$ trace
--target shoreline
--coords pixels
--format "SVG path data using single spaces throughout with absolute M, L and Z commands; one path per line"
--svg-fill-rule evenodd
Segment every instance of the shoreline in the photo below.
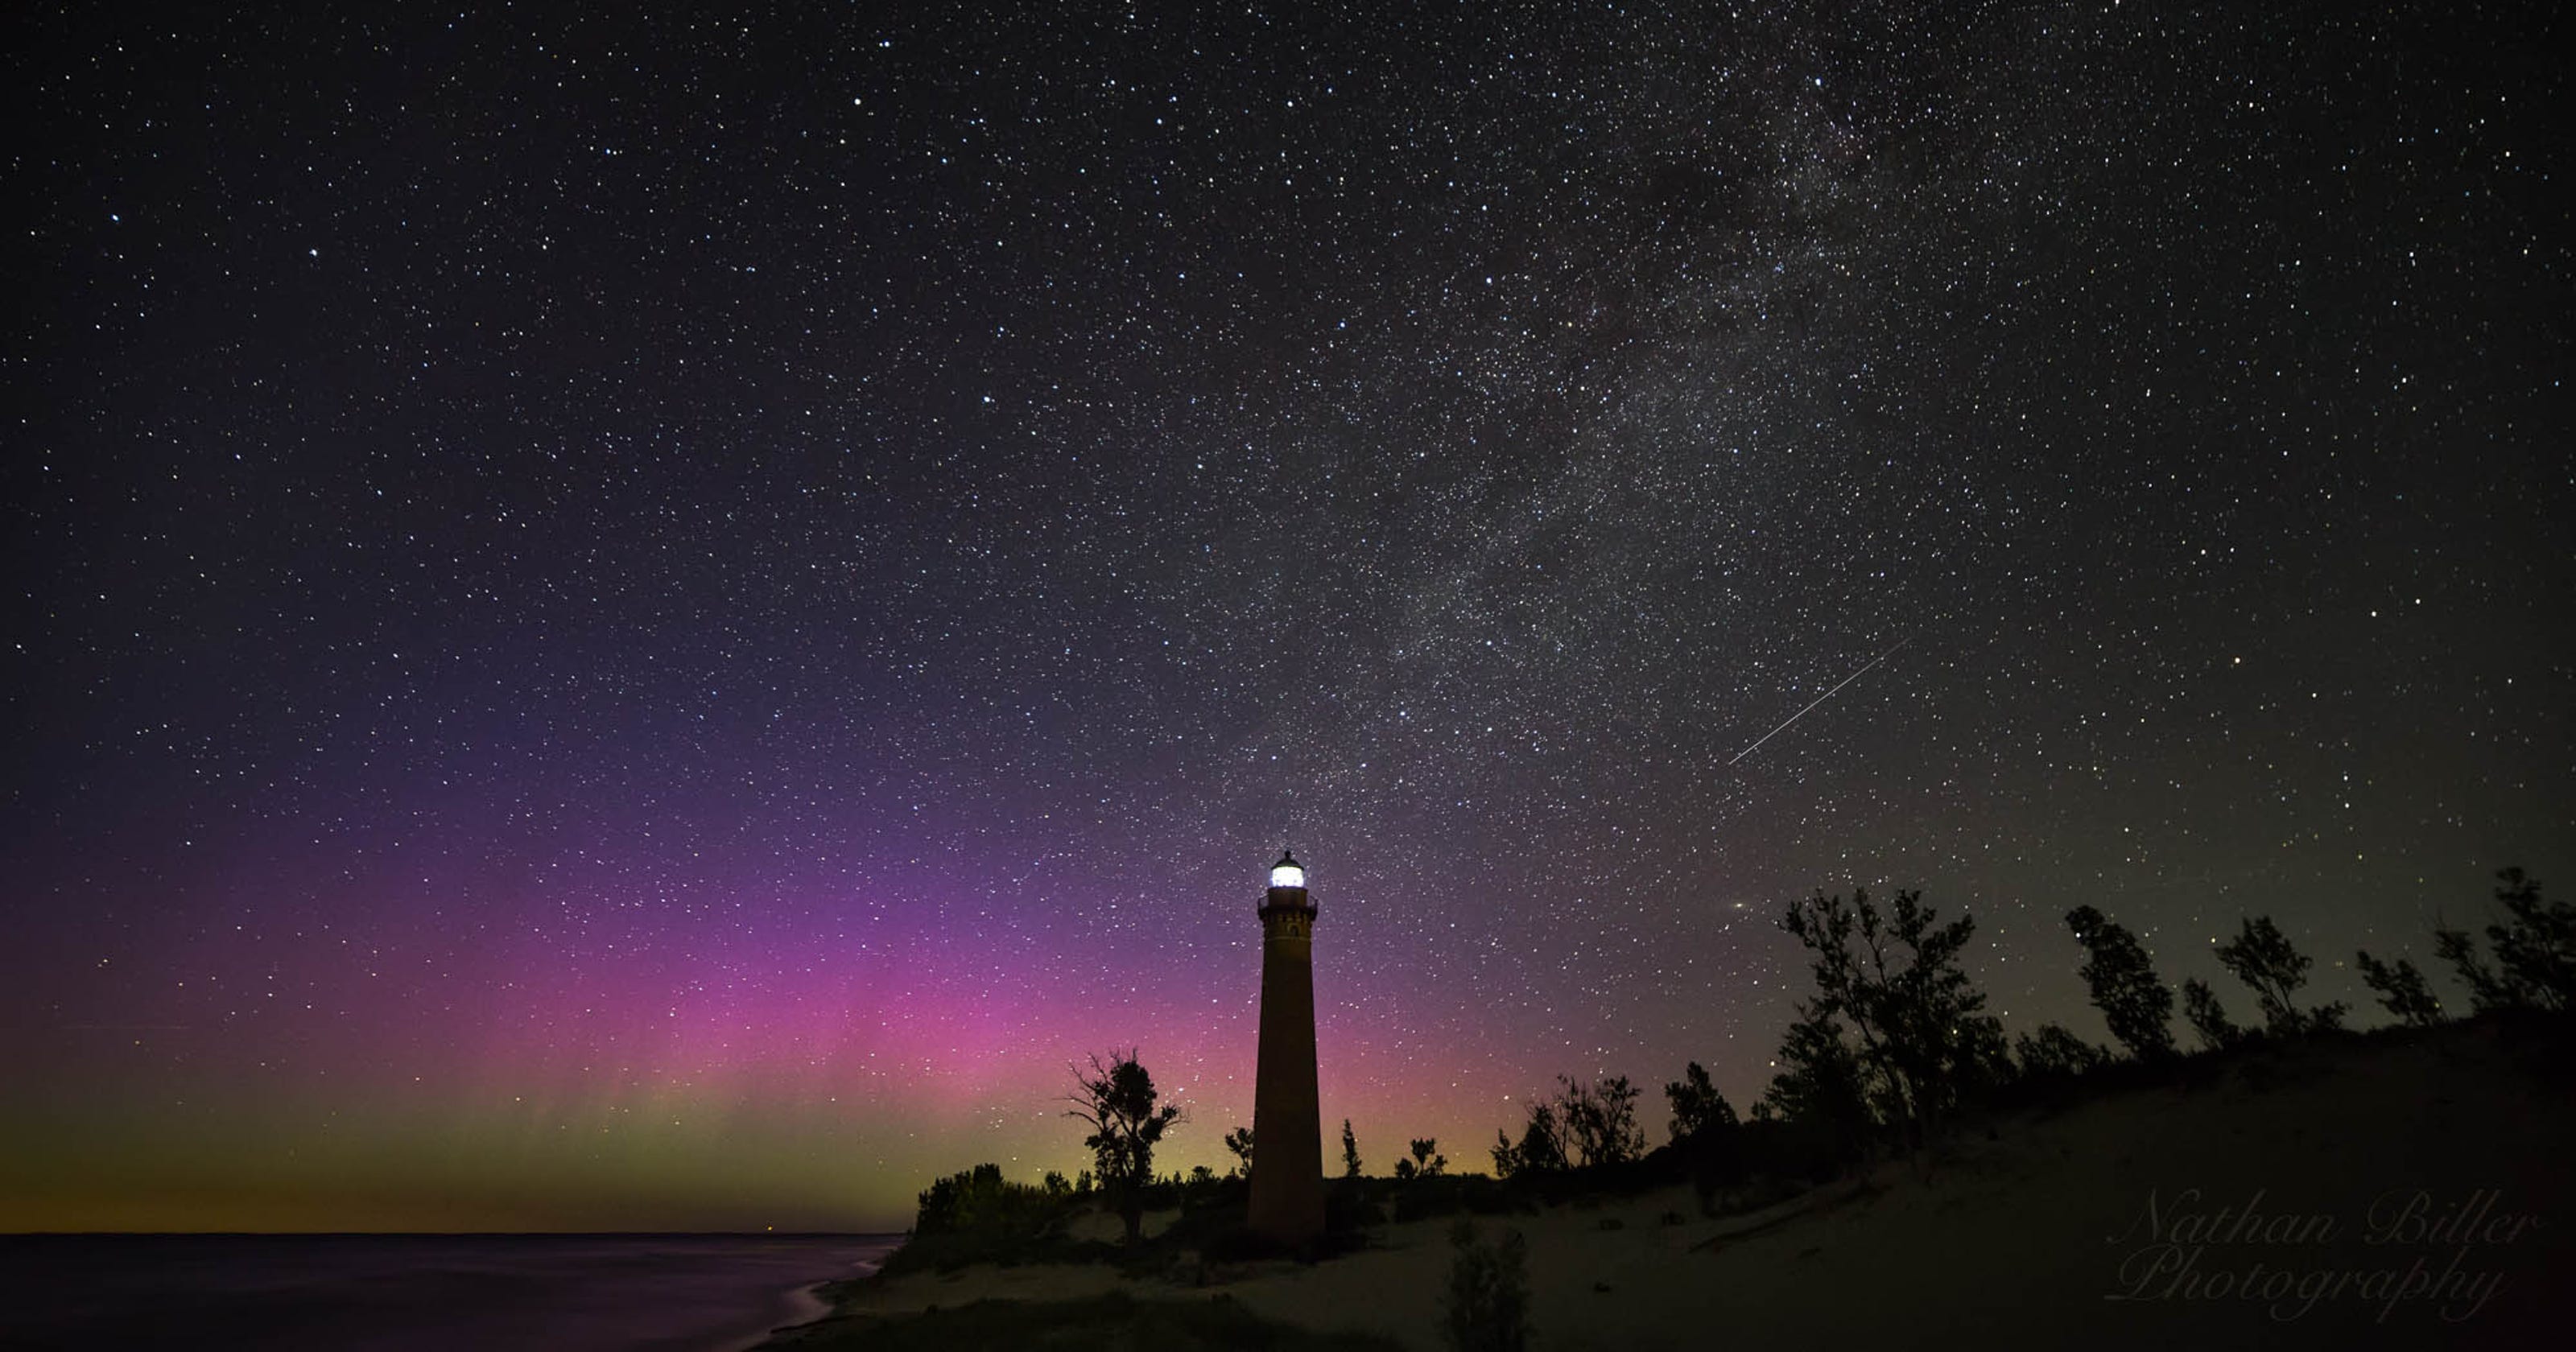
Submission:
M 901 1241 L 898 1235 L 691 1234 L 23 1234 L 0 1238 L 11 1296 L 4 1344 L 30 1348 L 241 1346 L 320 1352 L 363 1346 L 391 1352 L 439 1352 L 456 1347 L 545 1348 L 553 1352 L 624 1352 L 645 1346 L 679 1352 L 735 1352 L 761 1344 L 776 1326 L 829 1312 L 826 1282 L 863 1274 Z
M 842 1283 L 868 1281 L 883 1269 L 884 1261 L 905 1241 L 902 1235 L 868 1235 L 861 1238 L 886 1241 L 886 1247 L 874 1258 L 861 1259 L 854 1265 L 859 1271 L 818 1278 L 778 1293 L 786 1308 L 767 1320 L 765 1328 L 729 1335 L 721 1342 L 708 1345 L 702 1352 L 754 1352 L 788 1332 L 829 1318 L 836 1312 L 833 1300 L 825 1294 L 828 1289 Z

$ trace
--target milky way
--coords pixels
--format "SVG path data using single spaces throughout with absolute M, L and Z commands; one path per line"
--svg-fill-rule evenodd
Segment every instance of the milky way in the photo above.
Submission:
M 1698 1058 L 1740 1108 L 1758 1096 L 1801 971 L 1777 913 L 1813 888 L 1911 886 L 1980 920 L 1972 967 L 2011 1029 L 2053 1018 L 2099 1040 L 2061 915 L 2088 902 L 2142 933 L 2169 979 L 2219 974 L 2210 939 L 2265 912 L 2319 959 L 2324 994 L 2372 1007 L 2340 964 L 2359 945 L 2427 957 L 2434 918 L 2476 919 L 2497 866 L 2565 876 L 2573 851 L 2568 222 L 2548 9 L 1888 5 L 1411 12 L 1401 5 L 1189 15 L 1093 5 L 889 20 L 875 6 L 726 17 L 173 13 L 48 5 L 13 44 L 9 504 L 16 566 L 0 1016 L 0 1226 L 407 1228 L 845 1226 L 900 1223 L 927 1178 L 990 1158 L 1021 1176 L 1082 1163 L 1064 1063 L 1129 1044 L 1192 1112 L 1163 1164 L 1224 1163 L 1217 1138 L 1249 1117 L 1261 872 L 1285 840 L 1313 870 L 1324 1111 L 1351 1119 L 1374 1169 L 1418 1134 L 1463 1162 L 1559 1071 L 1661 1083 Z

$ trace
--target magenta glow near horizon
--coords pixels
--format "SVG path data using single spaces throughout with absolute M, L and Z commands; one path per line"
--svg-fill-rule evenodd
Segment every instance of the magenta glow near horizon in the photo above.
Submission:
M 1133 30 L 1074 16 L 817 10 L 699 28 L 616 14 L 562 29 L 535 12 L 269 24 L 85 6 L 46 17 L 21 60 L 28 163 L 7 510 L 15 549 L 0 888 L 0 1229 L 841 1229 L 901 1226 L 931 1178 L 991 1160 L 1019 1178 L 1084 1167 L 1067 1065 L 1130 1047 L 1189 1114 L 1157 1165 L 1226 1167 L 1221 1137 L 1251 1119 L 1260 891 L 1284 841 L 1311 872 L 1324 1131 L 1349 1117 L 1371 1170 L 1423 1135 L 1468 1169 L 1556 1076 L 1628 1075 L 1659 1138 L 1661 1086 L 1696 1059 L 1747 1109 L 1805 982 L 1778 913 L 1811 890 L 1906 886 L 1979 919 L 1969 965 L 2010 1032 L 2054 1021 L 2099 1042 L 2063 914 L 2087 903 L 2141 935 L 2166 979 L 2227 983 L 2209 941 L 2261 913 L 2317 959 L 2316 997 L 2376 1007 L 2341 965 L 2360 947 L 2432 970 L 2430 926 L 2481 917 L 2495 867 L 2567 876 L 2576 672 L 2550 647 L 2575 587 L 2563 331 L 2548 79 L 2520 35 L 2404 5 L 2323 46 L 2305 17 L 2116 7 L 2032 25 L 1925 4 L 1884 6 L 1818 34 L 1799 10 L 1464 14 L 1397 29 L 1227 9 Z M 2413 62 L 2426 33 L 2486 54 Z

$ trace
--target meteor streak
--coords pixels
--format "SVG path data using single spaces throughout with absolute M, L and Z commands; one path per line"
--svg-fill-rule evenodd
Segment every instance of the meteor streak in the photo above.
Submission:
M 1738 753 L 1727 763 L 1730 767 L 1751 754 L 1762 745 L 1867 672 L 1883 662 L 1910 642 L 1910 638 L 1902 640 L 1843 680 Z

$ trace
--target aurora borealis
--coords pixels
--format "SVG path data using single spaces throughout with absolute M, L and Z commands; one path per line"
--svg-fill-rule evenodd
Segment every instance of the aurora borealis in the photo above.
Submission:
M 870 6 L 570 17 L 555 9 L 238 12 L 44 5 L 13 44 L 9 508 L 14 559 L 0 1004 L 0 1225 L 13 1229 L 856 1229 L 900 1226 L 930 1178 L 992 1159 L 1018 1177 L 1082 1167 L 1065 1063 L 1131 1044 L 1189 1114 L 1161 1165 L 1226 1164 L 1219 1138 L 1250 1119 L 1261 872 L 1288 841 L 1313 874 L 1324 1114 L 1351 1118 L 1372 1171 L 1427 1134 L 1463 1166 L 1559 1071 L 1662 1083 L 1697 1058 L 1739 1108 L 1757 1098 L 1802 972 L 1779 909 L 1815 887 L 1907 886 L 1980 919 L 1973 970 L 2011 1031 L 2055 1019 L 2099 1041 L 2060 915 L 2087 902 L 2140 932 L 2168 978 L 2224 979 L 2206 949 L 2242 913 L 2268 913 L 2319 962 L 2321 994 L 2372 1007 L 2341 963 L 2360 945 L 2429 962 L 2432 923 L 2476 919 L 2497 866 L 2574 882 L 2567 202 L 2550 10 L 2128 4 L 1169 10 L 1093 5 L 902 16 Z

